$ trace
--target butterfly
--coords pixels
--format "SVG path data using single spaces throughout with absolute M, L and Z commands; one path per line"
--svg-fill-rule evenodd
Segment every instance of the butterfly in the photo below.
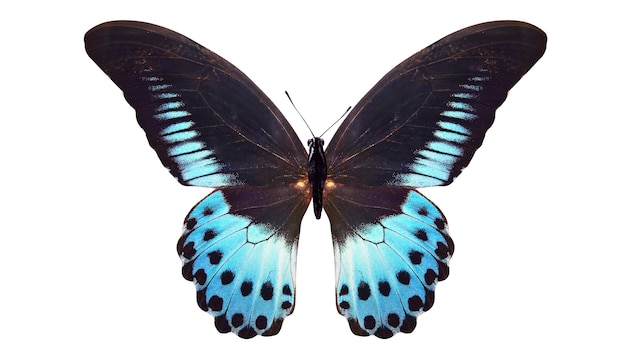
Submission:
M 448 263 L 454 250 L 446 219 L 439 208 L 415 189 L 450 184 L 468 164 L 483 140 L 508 92 L 543 55 L 547 39 L 543 30 L 524 22 L 500 21 L 474 25 L 449 35 L 403 61 L 383 77 L 348 114 L 324 150 L 324 140 L 316 137 L 308 140 L 309 153 L 288 122 L 267 96 L 243 73 L 226 60 L 184 36 L 163 27 L 141 22 L 116 21 L 101 24 L 86 32 L 85 45 L 88 55 L 122 90 L 150 144 L 166 168 L 183 185 L 209 187 L 215 189 L 189 211 L 177 249 L 183 264 L 182 275 L 195 284 L 198 307 L 214 316 L 218 332 L 232 332 L 243 338 L 278 334 L 284 319 L 294 311 L 296 255 L 302 218 L 312 200 L 315 218 L 320 219 L 323 208 L 330 221 L 336 269 L 336 304 L 339 313 L 347 318 L 353 334 L 388 338 L 399 332 L 409 333 L 415 329 L 417 316 L 433 307 L 435 285 L 449 276 Z

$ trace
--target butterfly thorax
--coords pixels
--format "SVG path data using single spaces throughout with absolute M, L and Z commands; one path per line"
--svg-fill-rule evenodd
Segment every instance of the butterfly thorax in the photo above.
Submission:
M 314 214 L 317 219 L 320 219 L 322 208 L 322 200 L 323 188 L 327 175 L 327 168 L 326 159 L 323 148 L 324 144 L 324 140 L 316 136 L 315 138 L 308 140 L 309 152 L 308 179 L 311 186 L 313 197 Z

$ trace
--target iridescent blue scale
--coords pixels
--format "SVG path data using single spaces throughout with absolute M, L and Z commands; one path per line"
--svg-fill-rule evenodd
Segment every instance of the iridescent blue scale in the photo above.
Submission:
M 428 200 L 417 192 L 409 190 L 398 214 L 382 217 L 378 223 L 356 229 L 346 242 L 336 247 L 336 257 L 341 258 L 337 279 L 337 296 L 340 313 L 348 318 L 355 333 L 361 335 L 373 334 L 382 337 L 388 337 L 400 331 L 405 331 L 414 328 L 415 318 L 432 306 L 433 293 L 437 281 L 445 279 L 448 274 L 447 264 L 452 254 L 452 242 L 448 236 L 446 222 L 441 212 Z
M 444 214 L 415 188 L 448 185 L 458 176 L 479 148 L 509 90 L 541 58 L 546 46 L 546 34 L 530 24 L 510 21 L 491 22 L 469 27 L 446 37 L 408 58 L 384 76 L 350 112 L 324 151 L 321 138 L 309 140 L 309 154 L 282 114 L 257 86 L 232 64 L 186 37 L 162 27 L 140 22 L 119 21 L 101 24 L 85 34 L 86 52 L 123 91 L 151 145 L 166 168 L 181 184 L 216 188 L 189 212 L 177 248 L 183 263 L 182 276 L 195 283 L 197 306 L 213 315 L 218 332 L 232 332 L 243 338 L 277 334 L 295 305 L 295 264 L 301 221 L 312 199 L 317 219 L 323 208 L 330 221 L 336 268 L 336 295 L 338 312 L 347 318 L 353 334 L 388 338 L 399 332 L 413 332 L 417 316 L 433 307 L 436 284 L 449 276 L 448 264 L 454 249 Z
M 195 282 L 198 293 L 198 303 L 201 308 L 217 316 L 216 325 L 220 331 L 232 331 L 243 337 L 250 337 L 271 331 L 272 327 L 280 327 L 284 318 L 293 310 L 294 300 L 293 291 L 294 283 L 296 247 L 294 243 L 288 243 L 282 235 L 268 224 L 253 223 L 249 218 L 233 214 L 225 191 L 218 190 L 212 193 L 192 209 L 185 222 L 185 230 L 179 244 L 179 252 L 183 261 L 183 274 L 186 278 Z

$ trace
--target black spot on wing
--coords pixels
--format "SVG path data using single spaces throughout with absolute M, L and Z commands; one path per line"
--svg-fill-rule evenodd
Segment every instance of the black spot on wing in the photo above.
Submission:
M 440 262 L 438 262 L 438 280 L 441 281 L 445 280 L 449 275 L 449 268 L 447 264 Z
M 284 295 L 292 296 L 292 292 L 290 287 L 288 286 L 290 285 L 284 285 L 282 291 Z
M 400 331 L 406 333 L 408 333 L 413 332 L 416 326 L 416 317 L 415 317 L 411 315 L 406 315 L 404 320 L 401 326 L 400 327 Z
M 443 230 L 446 228 L 446 221 L 442 218 L 437 218 L 434 223 L 438 230 L 442 231 Z
M 222 259 L 223 254 L 221 251 L 217 250 L 209 253 L 208 254 L 209 262 L 214 265 L 219 264 Z
M 347 285 L 344 284 L 344 286 L 343 284 L 339 292 L 340 297 L 341 296 L 346 295 L 349 293 L 349 289 L 348 289 Z
M 412 264 L 416 265 L 420 265 L 424 254 L 415 250 L 411 250 L 408 255 L 409 255 L 409 258 Z
M 205 231 L 204 235 L 204 239 L 205 241 L 209 241 L 216 237 L 217 235 L 217 234 L 213 229 L 209 229 Z
M 193 272 L 193 262 L 189 262 L 184 264 L 181 271 L 182 275 L 185 279 L 189 281 L 193 281 L 194 277 Z
M 255 325 L 259 330 L 263 330 L 267 328 L 267 324 L 268 322 L 267 317 L 266 317 L 262 315 L 260 316 L 258 316 L 255 321 Z
M 250 326 L 246 326 L 239 331 L 237 335 L 242 338 L 247 339 L 254 337 L 257 335 L 256 331 Z
M 386 327 L 386 326 L 382 326 L 378 328 L 374 334 L 375 336 L 379 338 L 386 339 L 391 337 L 394 335 L 393 331 Z
M 452 254 L 449 247 L 445 246 L 447 245 L 441 242 L 437 242 L 437 248 L 435 249 L 435 253 L 439 258 L 440 259 L 444 259 L 451 255 Z
M 424 304 L 424 312 L 425 312 L 431 309 L 434 304 L 435 295 L 434 297 L 434 291 L 430 290 L 426 290 L 426 292 Z
M 411 277 L 409 273 L 405 270 L 400 270 L 396 275 L 397 281 L 404 285 L 409 285 Z
M 223 315 L 217 316 L 215 317 L 215 321 L 214 323 L 217 330 L 221 333 L 227 333 L 231 331 L 231 327 L 224 313 Z
M 267 281 L 268 282 L 263 283 L 262 288 L 261 286 L 260 294 L 263 299 L 267 301 L 271 300 L 273 295 L 273 286 L 271 282 Z
M 420 229 L 415 233 L 415 237 L 423 241 L 428 241 L 428 238 L 426 230 L 422 229 Z
M 366 282 L 362 281 L 361 281 L 358 287 L 358 295 L 359 299 L 364 300 L 370 299 L 369 298 L 371 294 L 371 291 L 369 286 Z
M 393 313 L 392 313 L 387 316 L 387 322 L 391 327 L 396 328 L 400 325 L 400 318 L 397 314 Z
M 420 310 L 424 306 L 422 298 L 416 295 L 414 295 L 408 299 L 408 307 L 410 311 L 416 312 Z
M 190 260 L 196 253 L 196 251 L 194 247 L 194 242 L 187 242 L 182 248 L 179 252 L 179 255 L 185 258 L 185 259 Z
M 378 285 L 379 291 L 381 294 L 382 295 L 386 297 L 389 296 L 391 289 L 390 285 L 388 281 L 380 281 Z
M 199 269 L 194 275 L 194 277 L 198 285 L 204 285 L 206 282 L 207 276 L 205 271 L 203 270 L 205 269 Z
M 431 285 L 436 282 L 435 281 L 437 278 L 437 274 L 434 270 L 429 268 L 425 273 L 424 276 L 425 283 L 428 285 Z
M 196 296 L 197 303 L 200 309 L 204 311 L 208 311 L 207 299 L 206 294 L 206 287 L 202 289 L 197 291 Z
M 238 328 L 243 325 L 244 321 L 244 317 L 241 313 L 237 313 L 232 316 L 231 321 L 232 327 L 237 328 Z
M 194 218 L 188 218 L 185 223 L 185 225 L 186 229 L 190 231 L 194 229 L 197 224 L 197 220 Z
M 241 285 L 240 290 L 241 294 L 245 297 L 249 295 L 252 292 L 253 284 L 251 281 L 244 281 Z
M 221 274 L 220 278 L 222 285 L 227 285 L 233 282 L 235 276 L 233 272 L 229 270 L 225 271 Z
M 373 329 L 376 325 L 376 320 L 373 316 L 369 315 L 364 318 L 364 325 L 365 329 L 369 330 Z
M 223 307 L 223 303 L 224 303 L 222 298 L 216 295 L 213 295 L 209 300 L 207 306 L 213 311 L 221 311 Z

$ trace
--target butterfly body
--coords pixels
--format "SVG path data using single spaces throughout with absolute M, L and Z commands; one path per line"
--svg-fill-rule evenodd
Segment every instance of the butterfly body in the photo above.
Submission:
M 528 23 L 509 21 L 484 23 L 455 32 L 405 60 L 383 77 L 349 113 L 324 151 L 324 142 L 320 137 L 309 140 L 309 154 L 291 127 L 269 98 L 246 76 L 226 60 L 180 34 L 158 26 L 140 22 L 119 21 L 100 24 L 85 35 L 86 52 L 123 91 L 151 145 L 164 165 L 181 184 L 216 188 L 187 214 L 177 251 L 183 262 L 183 277 L 195 283 L 199 307 L 215 316 L 215 325 L 219 332 L 233 332 L 244 338 L 276 334 L 295 305 L 295 279 L 296 255 L 301 222 L 311 200 L 318 220 L 323 208 L 329 218 L 335 256 L 337 310 L 347 318 L 353 334 L 385 338 L 415 329 L 417 316 L 433 307 L 435 285 L 449 276 L 448 264 L 454 249 L 444 214 L 415 188 L 446 185 L 458 176 L 481 144 L 509 90 L 533 65 L 545 51 L 546 37 L 542 31 Z
M 327 176 L 327 166 L 325 154 L 323 147 L 325 142 L 319 137 L 316 137 L 308 140 L 309 150 L 308 178 L 311 189 L 314 208 L 314 216 L 320 220 L 323 202 L 323 191 Z

